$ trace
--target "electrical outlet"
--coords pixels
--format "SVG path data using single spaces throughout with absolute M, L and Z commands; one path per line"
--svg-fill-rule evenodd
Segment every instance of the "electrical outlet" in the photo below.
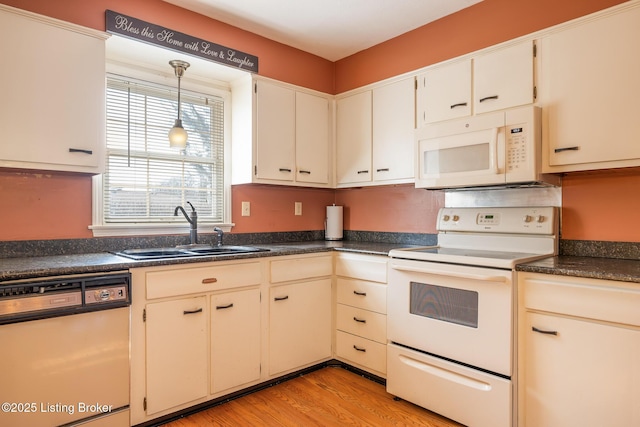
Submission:
M 297 216 L 301 216 L 302 214 L 302 202 L 295 202 L 294 207 L 295 205 L 295 209 L 294 209 L 296 217 Z
M 241 207 L 241 215 L 244 216 L 250 216 L 250 202 L 246 201 L 243 201 Z

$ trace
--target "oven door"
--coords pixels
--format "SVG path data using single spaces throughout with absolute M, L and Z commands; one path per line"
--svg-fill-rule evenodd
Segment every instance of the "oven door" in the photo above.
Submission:
M 513 309 L 512 270 L 490 269 L 432 262 L 391 258 L 389 265 L 388 304 L 388 339 L 392 342 L 508 377 L 512 375 Z
M 417 149 L 416 155 L 418 176 L 416 178 L 416 188 L 445 188 L 471 186 L 498 185 L 506 183 L 505 164 L 505 137 L 504 133 L 505 119 L 504 111 L 475 117 L 460 119 L 429 125 L 416 131 Z

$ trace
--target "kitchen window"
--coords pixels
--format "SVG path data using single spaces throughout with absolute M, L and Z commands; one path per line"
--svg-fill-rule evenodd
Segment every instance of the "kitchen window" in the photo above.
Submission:
M 201 232 L 218 225 L 229 229 L 230 187 L 225 159 L 227 155 L 227 97 L 224 91 L 214 90 L 210 93 L 181 90 L 181 118 L 189 136 L 186 150 L 177 150 L 169 147 L 168 134 L 177 116 L 177 88 L 114 75 L 108 75 L 106 102 L 106 172 L 94 179 L 94 224 L 91 228 L 96 236 L 143 234 L 163 234 L 188 232 L 188 225 L 182 215 L 174 216 L 175 206 L 184 206 L 189 212 L 188 201 L 197 209 Z

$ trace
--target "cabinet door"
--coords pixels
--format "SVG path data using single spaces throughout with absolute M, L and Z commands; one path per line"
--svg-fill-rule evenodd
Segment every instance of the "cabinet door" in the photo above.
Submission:
M 540 99 L 543 109 L 543 143 L 548 153 L 549 166 L 559 168 L 549 170 L 582 170 L 609 167 L 605 162 L 636 159 L 635 164 L 640 163 L 640 144 L 634 142 L 640 132 L 640 104 L 637 99 L 640 92 L 640 54 L 640 8 L 636 7 L 626 11 L 578 25 L 541 39 Z
M 525 419 L 527 427 L 601 426 L 622 427 L 640 425 L 640 411 L 637 400 L 640 395 L 640 330 L 563 317 L 534 313 L 526 313 L 525 356 Z M 543 332 L 536 332 L 531 329 L 535 328 Z
M 337 184 L 361 183 L 371 181 L 372 175 L 372 96 L 371 91 L 366 91 L 337 100 L 336 122 Z
M 260 289 L 251 289 L 242 291 L 230 292 L 211 296 L 211 334 L 212 392 L 215 393 L 260 379 L 260 352 L 261 348 L 260 331 L 261 312 L 260 307 Z
M 373 89 L 373 111 L 372 115 L 373 125 L 372 147 L 373 153 L 373 181 L 396 181 L 400 180 L 409 181 L 414 178 L 414 140 L 415 118 L 415 78 L 409 78 Z
M 269 373 L 272 375 L 302 367 L 331 357 L 331 279 L 318 280 L 274 287 L 270 288 L 269 339 Z
M 418 76 L 418 84 L 416 104 L 417 108 L 417 122 L 420 127 L 427 124 L 471 115 L 471 89 L 472 79 L 470 58 L 431 68 Z
M 104 40 L 76 31 L 5 11 L 0 11 L 0 51 L 9 63 L 0 68 L 2 102 L 0 106 L 0 126 L 3 142 L 0 146 L 0 166 L 78 171 L 98 173 L 102 170 L 105 139 L 105 49 Z
M 329 112 L 329 102 L 327 98 L 300 92 L 296 92 L 296 124 L 295 128 L 296 148 L 296 165 L 297 169 L 296 180 L 301 182 L 324 184 L 329 184 L 329 162 L 330 142 L 329 131 L 330 127 Z
M 534 47 L 532 41 L 527 41 L 515 45 L 503 48 L 473 58 L 474 66 L 474 114 L 478 114 L 491 111 L 534 103 Z
M 146 382 L 147 414 L 152 414 L 204 397 L 208 394 L 208 370 L 207 309 L 205 296 L 148 304 L 146 308 Z
M 257 83 L 256 104 L 257 108 L 256 117 L 256 178 L 274 180 L 293 181 L 295 174 L 295 94 L 294 90 L 263 81 Z

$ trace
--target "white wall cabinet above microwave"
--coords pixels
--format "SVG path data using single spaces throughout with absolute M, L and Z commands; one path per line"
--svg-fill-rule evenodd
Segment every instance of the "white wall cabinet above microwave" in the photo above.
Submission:
M 540 39 L 541 56 L 540 77 L 541 86 L 539 102 L 543 109 L 543 124 L 544 164 L 547 172 L 557 172 L 635 166 L 640 165 L 640 145 L 637 141 L 640 130 L 640 105 L 638 99 L 640 85 L 640 3 L 633 2 L 609 12 L 585 19 Z
M 415 81 L 412 76 L 386 84 L 377 86 L 372 89 L 339 98 L 336 105 L 336 163 L 337 187 L 392 184 L 413 182 L 414 178 L 413 162 L 415 117 Z
M 417 105 L 417 122 L 419 127 L 431 123 L 523 105 L 534 103 L 534 41 L 528 40 L 519 43 L 491 50 L 473 57 L 460 59 L 427 69 L 418 76 Z
M 297 186 L 330 187 L 332 183 L 331 178 L 331 108 L 332 104 L 330 96 L 295 88 L 291 86 L 261 79 L 253 79 L 249 78 L 234 87 L 233 96 L 233 183 L 253 182 Z
M 106 34 L 97 31 L 5 6 L 0 5 L 0 49 L 5 60 L 4 66 L 0 68 L 0 83 L 2 98 L 0 109 L 0 125 L 3 141 L 0 145 L 0 166 L 6 167 L 98 173 L 103 170 L 105 138 L 105 46 Z

